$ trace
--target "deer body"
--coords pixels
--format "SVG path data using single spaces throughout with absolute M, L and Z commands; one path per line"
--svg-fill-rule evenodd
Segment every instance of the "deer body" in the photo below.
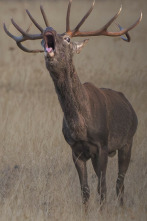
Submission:
M 131 105 L 122 93 L 113 90 L 101 88 L 101 89 L 96 88 L 93 84 L 89 83 L 81 84 L 72 62 L 72 54 L 67 54 L 68 59 L 64 59 L 64 69 L 60 68 L 62 66 L 59 61 L 59 66 L 55 65 L 55 70 L 53 64 L 52 66 L 48 65 L 48 57 L 46 57 L 46 65 L 52 77 L 62 110 L 64 114 L 63 125 L 63 132 L 65 139 L 72 149 L 74 162 L 79 173 L 81 184 L 83 198 L 83 202 L 86 203 L 89 197 L 89 189 L 87 181 L 86 161 L 91 158 L 95 171 L 99 178 L 99 181 L 102 185 L 97 188 L 102 190 L 102 201 L 105 197 L 106 193 L 106 187 L 105 178 L 108 155 L 114 155 L 117 149 L 120 152 L 124 151 L 123 157 L 127 156 L 127 159 L 120 163 L 119 168 L 126 168 L 119 174 L 119 178 L 125 174 L 128 167 L 128 156 L 130 160 L 132 140 L 137 127 L 137 117 Z M 122 184 L 120 189 L 122 189 L 123 182 Z M 84 175 L 84 181 L 82 180 Z M 120 190 L 118 190 L 118 191 L 120 195 Z
M 123 146 L 128 143 L 128 142 L 133 136 L 136 130 L 137 124 L 137 118 L 135 113 L 131 106 L 124 96 L 120 93 L 109 89 L 99 89 L 90 83 L 86 83 L 83 85 L 88 95 L 85 97 L 86 103 L 84 112 L 77 113 L 73 114 L 73 116 L 77 115 L 77 117 L 70 118 L 68 123 L 66 119 L 66 114 L 64 111 L 63 132 L 64 136 L 66 140 L 72 147 L 73 151 L 76 150 L 76 143 L 83 141 L 89 143 L 89 157 L 86 159 L 90 158 L 93 151 L 91 151 L 90 146 L 96 146 L 97 153 L 99 146 L 108 145 L 108 153 L 114 152 L 115 150 L 119 149 Z M 74 122 L 74 126 L 71 125 L 72 120 Z
M 81 42 L 70 42 L 72 37 L 97 36 L 101 35 L 110 36 L 120 36 L 124 40 L 130 42 L 130 37 L 128 32 L 136 26 L 142 19 L 142 13 L 139 18 L 133 25 L 126 29 L 124 29 L 118 24 L 120 31 L 116 32 L 109 32 L 107 29 L 118 16 L 121 10 L 121 7 L 117 14 L 105 25 L 100 29 L 96 31 L 86 32 L 81 32 L 79 29 L 93 9 L 94 3 L 73 31 L 71 31 L 69 18 L 70 16 L 71 2 L 73 1 L 70 0 L 68 7 L 66 21 L 66 32 L 62 34 L 58 34 L 53 28 L 51 28 L 42 7 L 40 8 L 46 25 L 47 26 L 45 30 L 37 23 L 28 10 L 26 10 L 27 14 L 35 25 L 42 33 L 32 35 L 22 29 L 11 19 L 12 24 L 23 35 L 18 38 L 9 32 L 4 23 L 4 29 L 7 35 L 16 41 L 18 47 L 24 51 L 30 53 L 45 52 L 45 58 L 46 66 L 53 80 L 60 104 L 64 114 L 63 123 L 63 132 L 65 139 L 72 149 L 72 155 L 79 177 L 81 186 L 83 203 L 87 206 L 87 204 L 90 194 L 87 179 L 87 174 L 86 161 L 91 158 L 94 170 L 98 178 L 98 193 L 100 194 L 101 204 L 106 200 L 106 172 L 108 156 L 113 156 L 118 150 L 118 176 L 116 184 L 116 190 L 120 205 L 123 205 L 124 183 L 124 178 L 130 162 L 132 142 L 137 126 L 137 117 L 131 105 L 122 93 L 113 90 L 101 88 L 100 89 L 96 88 L 93 84 L 89 83 L 82 84 L 79 79 L 72 61 L 74 53 L 79 53 L 88 41 L 87 39 Z M 31 50 L 23 46 L 21 42 L 28 40 L 34 40 L 36 39 L 42 39 L 43 50 Z M 126 39 L 123 35 L 126 34 Z

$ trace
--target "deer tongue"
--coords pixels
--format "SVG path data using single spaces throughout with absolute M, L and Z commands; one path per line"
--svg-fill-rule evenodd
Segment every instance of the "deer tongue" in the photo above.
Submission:
M 46 46 L 46 51 L 49 53 L 53 50 L 50 46 L 49 48 L 47 47 Z
M 52 57 L 54 56 L 54 52 L 52 47 L 46 47 L 46 50 L 51 58 Z

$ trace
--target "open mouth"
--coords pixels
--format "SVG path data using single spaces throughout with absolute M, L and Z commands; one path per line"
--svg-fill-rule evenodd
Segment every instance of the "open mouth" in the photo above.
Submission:
M 54 37 L 52 33 L 53 32 L 46 32 L 45 37 L 44 35 L 45 45 L 45 52 L 47 52 L 51 58 L 52 57 L 54 56 L 55 46 L 55 42 Z

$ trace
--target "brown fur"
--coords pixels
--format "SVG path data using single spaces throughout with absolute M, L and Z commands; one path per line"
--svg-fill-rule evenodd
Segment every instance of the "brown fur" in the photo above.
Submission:
M 123 204 L 124 182 L 124 177 L 128 168 L 131 154 L 132 140 L 137 127 L 137 117 L 131 105 L 122 93 L 113 90 L 101 88 L 101 89 L 96 88 L 93 84 L 89 83 L 81 84 L 72 62 L 73 52 L 75 52 L 75 43 L 68 43 L 64 40 L 64 36 L 58 35 L 54 30 L 50 30 L 55 40 L 55 56 L 52 58 L 47 55 L 45 57 L 47 69 L 48 69 L 53 80 L 60 104 L 64 114 L 63 125 L 63 133 L 66 141 L 71 147 L 73 155 L 73 159 L 78 172 L 81 185 L 83 203 L 87 205 L 90 193 L 87 181 L 87 176 L 86 161 L 91 158 L 94 169 L 98 177 L 98 191 L 101 196 L 101 203 L 105 201 L 106 195 L 106 170 L 108 158 L 108 155 L 113 156 L 118 149 L 118 177 L 116 187 L 116 191 L 121 205 Z M 44 42 L 46 37 L 44 33 Z

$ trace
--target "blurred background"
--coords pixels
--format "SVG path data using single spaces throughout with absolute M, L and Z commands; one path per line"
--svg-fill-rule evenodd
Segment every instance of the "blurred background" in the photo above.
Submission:
M 30 26 L 31 22 L 25 11 L 26 7 L 42 27 L 45 28 L 39 7 L 43 5 L 49 20 L 51 26 L 59 33 L 65 32 L 65 25 L 66 13 L 68 2 L 67 0 L 46 0 L 28 1 L 20 0 L 16 1 L 0 0 L 0 7 L 0 128 L 0 220 L 88 220 L 127 220 L 147 220 L 147 159 L 147 150 L 146 146 L 147 140 L 146 132 L 147 114 L 147 28 L 146 24 L 147 18 L 147 5 L 145 0 L 97 0 L 93 11 L 80 30 L 96 30 L 105 24 L 118 10 L 122 3 L 123 9 L 117 21 L 125 28 L 129 26 L 137 20 L 142 10 L 143 14 L 143 19 L 139 25 L 130 32 L 131 38 L 131 42 L 127 43 L 119 38 L 103 37 L 89 37 L 90 41 L 80 54 L 74 57 L 74 62 L 80 79 L 83 83 L 89 81 L 93 83 L 98 87 L 105 87 L 123 92 L 133 106 L 137 114 L 139 122 L 138 129 L 134 139 L 131 163 L 125 179 L 125 207 L 122 211 L 118 208 L 115 191 L 115 186 L 117 175 L 117 155 L 109 160 L 107 174 L 107 189 L 108 193 L 106 209 L 101 212 L 99 210 L 99 198 L 97 194 L 97 178 L 92 168 L 90 160 L 88 166 L 89 183 L 91 194 L 89 209 L 87 217 L 85 218 L 82 210 L 80 186 L 76 170 L 72 161 L 71 150 L 64 140 L 61 129 L 63 115 L 55 92 L 53 83 L 45 66 L 44 58 L 44 54 L 31 54 L 21 51 L 13 40 L 6 35 L 3 30 L 3 23 L 4 21 L 9 31 L 15 35 L 20 36 L 9 20 L 13 17 L 17 24 L 25 30 Z M 73 0 L 71 12 L 71 26 L 73 29 L 92 4 L 92 0 Z M 29 41 L 24 43 L 28 48 L 35 49 L 41 49 L 40 41 Z M 29 33 L 39 33 L 39 31 L 32 25 Z M 117 30 L 115 23 L 108 29 L 113 31 Z

